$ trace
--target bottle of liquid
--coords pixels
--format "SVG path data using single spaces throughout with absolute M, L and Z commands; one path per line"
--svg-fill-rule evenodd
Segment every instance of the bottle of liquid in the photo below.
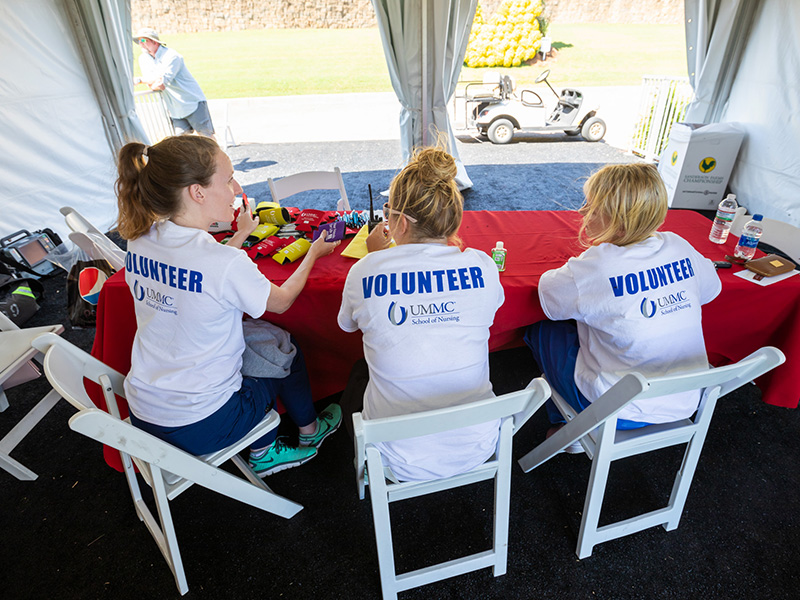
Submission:
M 496 264 L 499 271 L 505 271 L 505 263 L 507 251 L 504 247 L 504 243 L 501 241 L 497 241 L 495 248 L 492 249 L 491 255 L 493 260 Z
M 718 204 L 718 208 L 709 236 L 709 240 L 715 243 L 720 244 L 724 243 L 727 239 L 737 207 L 736 199 L 734 194 L 730 194 Z
M 752 219 L 744 227 L 734 252 L 734 256 L 738 258 L 743 258 L 747 260 L 752 259 L 755 253 L 759 238 L 761 237 L 763 231 L 762 222 L 763 216 L 759 214 L 755 214 Z

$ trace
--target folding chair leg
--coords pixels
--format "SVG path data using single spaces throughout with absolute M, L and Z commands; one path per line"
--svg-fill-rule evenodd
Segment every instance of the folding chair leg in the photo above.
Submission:
M 609 453 L 610 444 L 600 444 L 592 462 L 591 471 L 579 534 L 576 554 L 581 559 L 589 557 L 592 553 L 594 545 L 598 543 L 597 534 L 598 525 L 611 464 Z M 606 429 L 610 426 L 606 424 L 600 434 L 602 436 L 606 435 Z M 609 434 L 613 436 L 616 432 L 612 429 Z
M 370 478 L 369 486 L 376 540 L 382 595 L 383 600 L 397 600 L 398 587 L 396 583 L 396 576 L 390 518 L 388 495 L 379 454 L 375 448 L 367 449 L 368 457 L 368 467 L 377 464 L 379 468 L 375 469 Z M 377 461 L 369 461 L 370 452 L 376 454 Z
M 668 506 L 669 510 L 669 520 L 662 525 L 666 531 L 672 531 L 678 527 L 699 460 L 705 440 L 705 430 L 699 430 L 687 445 L 681 467 L 678 472 L 672 489 Z
M 34 480 L 39 476 L 8 455 L 19 443 L 55 405 L 62 398 L 55 390 L 51 390 L 46 396 L 39 401 L 29 413 L 12 428 L 0 442 L 0 467 L 7 471 L 20 480 Z M 2 398 L 5 399 L 5 393 Z
M 9 404 L 4 390 L 0 386 L 0 412 L 3 412 L 9 408 Z
M 161 539 L 156 538 L 160 548 L 173 573 L 180 594 L 184 595 L 188 590 L 188 585 L 185 574 L 175 532 L 161 470 L 151 465 L 153 478 L 152 487 L 161 526 L 160 531 Z
M 495 478 L 494 508 L 495 512 L 493 550 L 495 555 L 494 559 L 493 572 L 494 577 L 503 576 L 507 570 L 510 494 L 510 482 L 511 478 L 510 457 L 505 457 L 511 453 L 512 439 L 511 429 L 513 424 L 510 419 L 504 422 L 500 432 L 498 454 L 498 468 Z

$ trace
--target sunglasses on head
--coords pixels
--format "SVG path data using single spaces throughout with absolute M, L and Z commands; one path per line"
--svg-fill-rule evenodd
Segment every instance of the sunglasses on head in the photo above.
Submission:
M 390 208 L 388 202 L 383 205 L 384 220 L 388 221 L 390 214 L 395 214 L 403 216 L 407 219 L 412 223 L 417 223 L 417 219 L 406 214 L 400 211 Z

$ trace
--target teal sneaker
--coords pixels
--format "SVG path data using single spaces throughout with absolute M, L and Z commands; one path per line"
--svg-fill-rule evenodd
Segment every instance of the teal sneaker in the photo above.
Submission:
M 317 420 L 317 430 L 315 434 L 309 435 L 299 435 L 299 443 L 301 447 L 310 447 L 319 448 L 325 438 L 326 438 L 337 430 L 341 424 L 342 420 L 342 416 L 341 407 L 334 402 L 318 415 Z
M 297 448 L 287 445 L 284 438 L 278 437 L 261 457 L 255 458 L 251 455 L 249 460 L 251 468 L 258 476 L 262 478 L 287 469 L 301 465 L 310 460 L 317 454 L 317 449 L 313 447 L 299 447 Z

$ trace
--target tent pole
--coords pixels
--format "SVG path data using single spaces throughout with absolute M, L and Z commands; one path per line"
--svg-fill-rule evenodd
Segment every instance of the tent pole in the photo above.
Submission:
M 428 136 L 428 125 L 430 113 L 429 91 L 428 80 L 428 43 L 427 34 L 428 0 L 421 0 L 420 4 L 421 10 L 421 47 L 422 45 L 421 56 L 422 90 L 421 99 L 421 122 L 422 126 L 421 139 L 421 145 L 424 147 L 429 145 Z

